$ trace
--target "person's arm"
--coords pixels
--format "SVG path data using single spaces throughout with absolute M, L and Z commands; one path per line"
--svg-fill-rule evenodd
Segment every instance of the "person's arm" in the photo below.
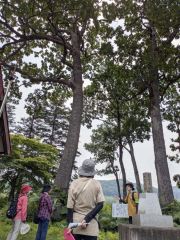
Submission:
M 70 188 L 68 192 L 67 207 L 67 221 L 68 225 L 73 222 L 73 210 L 75 201 L 74 196 L 72 184 L 73 184 L 72 182 Z
M 21 221 L 24 222 L 26 221 L 27 215 L 27 210 L 28 200 L 27 196 L 23 196 L 23 198 L 22 196 L 20 200 L 21 202 Z
M 70 225 L 68 224 L 73 222 L 73 209 L 71 208 L 67 208 L 67 221 L 68 225 Z
M 119 203 L 125 203 L 126 205 L 127 202 L 125 200 L 118 196 L 113 197 L 119 201 Z
M 91 210 L 93 211 L 91 211 L 86 215 L 84 219 L 86 223 L 89 223 L 94 217 L 95 219 L 95 217 L 103 207 L 104 202 L 101 202 L 97 203 L 97 204 L 94 209 Z

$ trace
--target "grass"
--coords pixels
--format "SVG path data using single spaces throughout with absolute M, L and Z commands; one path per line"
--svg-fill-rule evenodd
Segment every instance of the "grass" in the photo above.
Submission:
M 63 235 L 63 227 L 56 224 L 52 225 L 53 224 L 50 224 L 47 237 L 47 240 L 64 240 Z M 0 240 L 6 240 L 7 235 L 11 228 L 11 222 L 7 221 L 8 222 L 0 222 Z M 35 237 L 37 229 L 37 225 L 30 223 L 31 227 L 31 229 L 29 233 L 25 235 L 19 235 L 17 240 L 31 240 L 35 239 Z
M 63 225 L 59 223 L 55 223 L 57 224 L 50 224 L 48 232 L 47 239 L 45 240 L 64 240 L 63 235 Z M 11 228 L 11 223 L 8 219 L 7 221 L 0 221 L 0 240 L 6 240 L 7 235 Z M 29 233 L 25 235 L 19 235 L 17 240 L 34 240 L 35 238 L 36 233 L 37 229 L 37 225 L 30 223 L 31 227 L 31 229 Z M 106 232 L 108 233 L 101 232 L 99 238 L 99 240 L 117 240 L 118 238 L 118 234 L 116 233 Z

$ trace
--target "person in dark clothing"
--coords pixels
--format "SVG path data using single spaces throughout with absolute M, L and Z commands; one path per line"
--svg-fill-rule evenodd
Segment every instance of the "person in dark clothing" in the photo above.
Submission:
M 47 235 L 48 227 L 52 212 L 52 201 L 50 196 L 49 195 L 49 194 L 51 190 L 51 186 L 47 184 L 48 185 L 44 185 L 41 196 L 39 203 L 38 214 L 39 223 L 38 224 L 38 228 L 36 236 L 36 240 L 45 240 Z

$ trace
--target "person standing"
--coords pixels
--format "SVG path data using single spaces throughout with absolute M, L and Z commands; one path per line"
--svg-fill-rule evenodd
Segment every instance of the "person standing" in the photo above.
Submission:
M 136 215 L 138 212 L 139 196 L 137 192 L 135 191 L 133 183 L 127 183 L 126 185 L 127 195 L 124 200 L 119 199 L 121 200 L 120 201 L 125 203 L 128 204 L 128 210 L 129 220 L 129 224 L 132 224 L 132 217 Z
M 13 220 L 13 224 L 12 228 L 7 237 L 7 240 L 16 240 L 20 231 L 22 223 L 24 223 L 26 221 L 27 215 L 28 198 L 28 194 L 32 189 L 32 187 L 28 185 L 23 185 L 21 188 L 20 193 L 18 197 L 17 208 L 17 213 L 14 219 Z
M 51 217 L 52 211 L 52 202 L 51 198 L 49 194 L 51 190 L 51 186 L 47 184 L 43 187 L 39 203 L 38 214 L 39 223 L 38 224 L 38 229 L 36 235 L 36 240 L 45 240 L 47 235 L 49 222 Z
M 86 159 L 83 163 L 78 172 L 79 176 L 78 180 L 74 180 L 71 184 L 68 194 L 67 209 L 68 209 L 67 220 L 68 224 L 71 223 L 81 223 L 81 226 L 77 227 L 78 228 L 73 229 L 73 235 L 76 240 L 96 240 L 99 233 L 99 226 L 98 221 L 96 217 L 99 211 L 103 208 L 103 204 L 105 200 L 103 193 L 102 188 L 99 182 L 94 179 L 95 171 L 95 162 L 91 159 Z

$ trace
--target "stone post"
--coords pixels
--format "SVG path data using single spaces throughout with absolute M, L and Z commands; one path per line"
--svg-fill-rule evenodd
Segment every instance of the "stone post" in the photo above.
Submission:
M 151 173 L 147 172 L 146 172 L 144 173 L 143 174 L 144 188 L 144 192 L 151 193 L 153 192 L 152 181 Z

